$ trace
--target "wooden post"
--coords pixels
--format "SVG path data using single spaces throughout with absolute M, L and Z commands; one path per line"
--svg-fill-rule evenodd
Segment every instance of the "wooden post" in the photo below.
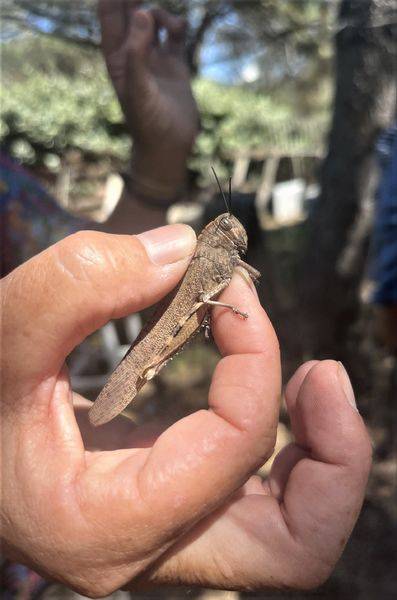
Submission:
M 57 177 L 55 194 L 61 207 L 67 210 L 70 208 L 69 203 L 70 190 L 71 186 L 72 178 L 72 167 L 68 164 L 64 164 L 61 168 L 60 172 Z
M 243 186 L 246 181 L 250 162 L 250 157 L 246 154 L 241 154 L 236 157 L 233 170 L 232 183 L 233 189 L 237 190 Z
M 281 157 L 277 155 L 278 156 L 270 156 L 266 159 L 265 159 L 262 173 L 261 182 L 258 188 L 255 201 L 258 214 L 262 213 L 266 209 L 271 197 L 272 190 L 276 181 L 277 173 Z

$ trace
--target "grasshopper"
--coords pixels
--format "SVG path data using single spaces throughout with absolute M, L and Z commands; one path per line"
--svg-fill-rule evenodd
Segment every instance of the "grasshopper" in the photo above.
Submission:
M 235 267 L 242 266 L 254 281 L 260 277 L 260 273 L 241 259 L 247 249 L 247 234 L 242 224 L 231 213 L 231 183 L 229 179 L 229 204 L 223 192 L 214 169 L 213 171 L 228 211 L 209 223 L 199 234 L 195 253 L 183 278 L 177 287 L 161 302 L 152 318 L 143 328 L 141 332 L 103 388 L 89 412 L 89 418 L 92 424 L 96 426 L 106 423 L 123 411 L 147 382 L 155 377 L 165 365 L 199 330 L 203 326 L 208 325 L 211 307 L 216 306 L 226 307 L 244 319 L 248 318 L 248 314 L 231 305 L 217 301 L 218 296 L 230 283 Z

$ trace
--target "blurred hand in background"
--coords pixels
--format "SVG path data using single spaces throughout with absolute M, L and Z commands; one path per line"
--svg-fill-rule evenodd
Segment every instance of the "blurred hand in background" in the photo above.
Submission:
M 143 10 L 138 0 L 99 0 L 98 9 L 102 32 L 102 47 L 109 73 L 122 107 L 130 133 L 134 141 L 132 175 L 136 192 L 151 197 L 162 199 L 173 198 L 183 191 L 186 175 L 186 161 L 198 132 L 199 120 L 196 104 L 192 94 L 189 71 L 185 58 L 185 42 L 186 22 L 162 9 Z

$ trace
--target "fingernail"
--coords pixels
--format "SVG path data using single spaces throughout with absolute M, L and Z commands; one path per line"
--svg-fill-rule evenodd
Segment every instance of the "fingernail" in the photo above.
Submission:
M 237 273 L 245 282 L 251 290 L 256 297 L 258 298 L 258 293 L 254 283 L 251 278 L 247 270 L 242 267 L 236 267 L 235 269 L 235 273 Z
M 144 246 L 147 253 L 150 259 L 154 264 L 162 266 L 175 263 L 188 258 L 194 253 L 197 241 L 195 233 L 191 227 L 181 224 L 174 224 L 151 230 L 138 235 L 137 237 Z
M 136 11 L 133 17 L 133 26 L 141 30 L 147 30 L 149 26 L 149 21 L 146 13 L 142 11 Z
M 352 407 L 357 411 L 357 408 L 354 391 L 349 377 L 347 372 L 343 364 L 338 360 L 338 377 L 343 390 L 347 400 Z

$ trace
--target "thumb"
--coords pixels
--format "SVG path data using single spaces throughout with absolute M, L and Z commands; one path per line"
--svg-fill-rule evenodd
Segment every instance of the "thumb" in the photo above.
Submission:
M 88 335 L 113 318 L 118 318 L 156 303 L 172 289 L 183 275 L 195 249 L 196 239 L 193 229 L 184 225 L 173 225 L 159 228 L 136 236 L 111 235 L 92 231 L 80 232 L 65 239 L 35 257 L 11 273 L 2 283 L 3 324 L 3 341 L 7 350 L 4 357 L 4 384 L 11 384 L 14 395 L 16 386 L 29 389 L 50 376 L 58 373 L 70 351 Z

